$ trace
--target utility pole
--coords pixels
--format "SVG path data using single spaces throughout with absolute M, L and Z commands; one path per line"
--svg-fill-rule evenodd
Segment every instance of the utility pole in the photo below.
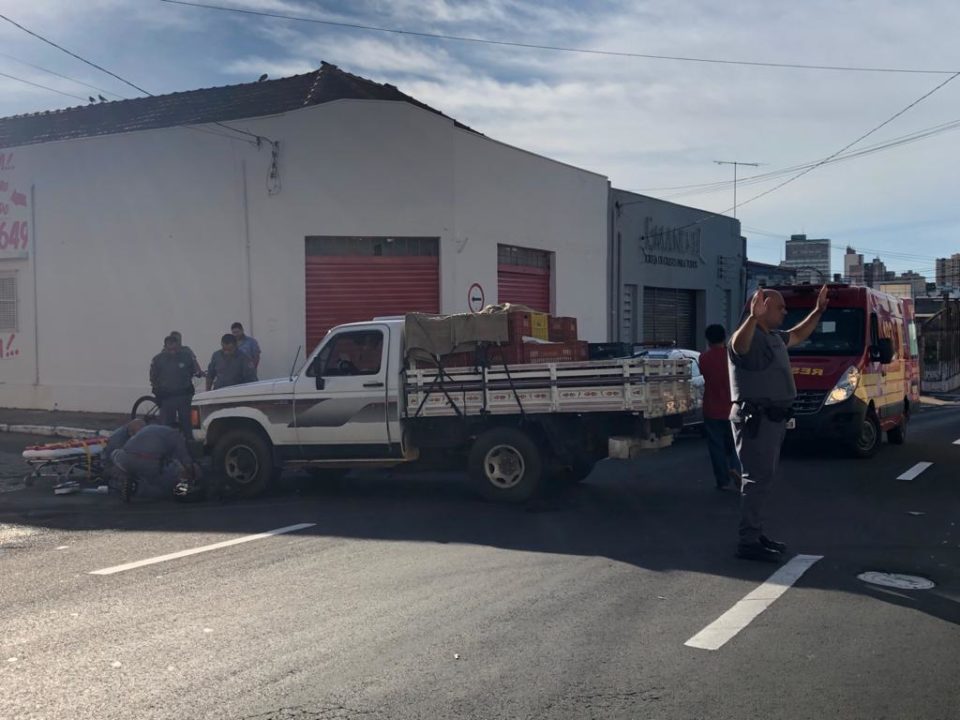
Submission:
M 760 163 L 743 162 L 735 161 L 715 161 L 714 162 L 719 165 L 732 165 L 734 169 L 734 174 L 733 195 L 734 199 L 733 210 L 733 216 L 735 220 L 737 216 L 737 187 L 738 177 L 737 168 L 740 166 L 759 167 Z

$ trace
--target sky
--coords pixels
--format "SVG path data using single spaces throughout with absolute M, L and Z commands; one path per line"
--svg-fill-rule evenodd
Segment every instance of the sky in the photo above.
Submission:
M 0 2 L 1 13 L 156 94 L 252 81 L 265 72 L 274 78 L 316 69 L 323 60 L 379 82 L 387 82 L 492 138 L 608 176 L 613 185 L 711 211 L 729 213 L 733 205 L 732 168 L 715 160 L 762 163 L 759 168 L 739 167 L 741 177 L 823 160 L 950 78 L 943 74 L 840 72 L 673 61 L 466 43 L 274 19 L 173 5 L 154 0 L 33 0 L 29 3 Z M 705 0 L 553 0 L 539 3 L 520 0 L 208 0 L 214 4 L 349 23 L 524 43 L 607 51 L 766 62 L 960 71 L 953 34 L 960 25 L 960 4 L 950 0 L 844 0 L 709 2 Z M 918 270 L 933 279 L 935 259 L 960 251 L 960 205 L 957 201 L 960 132 L 959 128 L 863 157 L 820 167 L 762 198 L 750 199 L 788 178 L 738 186 L 739 212 L 751 259 L 776 263 L 782 258 L 785 239 L 794 232 L 833 240 L 833 272 L 841 272 L 844 246 L 853 245 L 869 259 L 878 254 L 891 270 Z M 0 21 L 0 72 L 82 98 L 100 93 L 111 99 L 135 96 L 137 91 Z M 960 119 L 959 77 L 852 149 L 859 149 Z M 82 101 L 0 75 L 0 116 L 65 107 Z M 677 188 L 721 182 L 717 188 Z

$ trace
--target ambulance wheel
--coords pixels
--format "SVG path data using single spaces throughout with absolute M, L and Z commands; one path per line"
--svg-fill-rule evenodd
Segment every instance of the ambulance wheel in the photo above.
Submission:
M 212 455 L 213 463 L 213 472 L 220 476 L 236 494 L 242 497 L 255 497 L 264 491 L 269 484 L 274 471 L 272 453 L 269 442 L 260 434 L 252 430 L 241 428 L 225 433 L 215 444 Z
M 486 499 L 500 502 L 519 503 L 531 499 L 540 489 L 543 472 L 543 459 L 537 446 L 525 432 L 516 428 L 501 427 L 488 430 L 478 437 L 469 452 L 467 466 L 471 481 L 476 490 Z
M 880 426 L 878 421 L 873 413 L 868 411 L 864 416 L 859 433 L 852 448 L 856 457 L 863 458 L 869 458 L 876 454 L 879 449 L 881 443 L 882 437 Z
M 890 444 L 901 445 L 905 443 L 907 438 L 907 428 L 909 417 L 905 415 L 902 419 L 901 424 L 891 429 L 887 433 L 887 439 Z

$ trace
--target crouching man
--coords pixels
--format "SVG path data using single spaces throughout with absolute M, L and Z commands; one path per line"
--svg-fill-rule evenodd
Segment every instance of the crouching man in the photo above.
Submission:
M 160 425 L 147 425 L 131 436 L 120 450 L 113 453 L 111 460 L 120 475 L 120 487 L 124 500 L 128 501 L 133 494 L 148 498 L 171 499 L 178 493 L 182 494 L 184 485 L 188 487 L 198 475 L 182 433 L 171 427 Z

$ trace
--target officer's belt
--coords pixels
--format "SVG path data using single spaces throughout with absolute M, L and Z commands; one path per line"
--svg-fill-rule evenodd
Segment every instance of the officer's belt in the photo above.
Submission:
M 794 412 L 792 407 L 786 408 L 778 406 L 762 405 L 746 401 L 742 401 L 735 404 L 739 404 L 744 415 L 749 415 L 761 414 L 769 420 L 773 422 L 783 422 L 794 417 Z

